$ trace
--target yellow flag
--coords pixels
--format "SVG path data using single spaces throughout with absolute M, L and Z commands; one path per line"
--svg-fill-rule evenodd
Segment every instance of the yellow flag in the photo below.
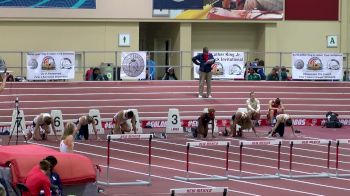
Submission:
M 203 10 L 187 10 L 183 12 L 177 16 L 176 15 L 176 19 L 207 19 L 207 16 L 212 7 L 211 5 L 205 5 L 207 6 L 203 7 Z

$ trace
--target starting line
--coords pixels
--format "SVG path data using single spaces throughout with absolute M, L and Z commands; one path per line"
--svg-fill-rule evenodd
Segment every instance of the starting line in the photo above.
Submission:
M 132 186 L 147 185 L 151 185 L 151 144 L 153 136 L 152 134 L 120 134 L 116 135 L 107 135 L 107 141 L 108 139 L 107 148 L 107 182 L 99 181 L 97 181 L 98 184 L 106 186 Z M 141 180 L 137 180 L 134 182 L 119 182 L 115 183 L 110 181 L 109 171 L 110 167 L 110 146 L 111 140 L 124 140 L 133 139 L 147 139 L 149 140 L 149 144 L 148 149 L 149 147 L 148 160 L 148 181 Z
M 239 166 L 239 176 L 237 176 L 229 175 L 228 177 L 232 179 L 245 180 L 264 179 L 279 179 L 280 177 L 280 154 L 282 141 L 280 140 L 267 140 L 263 141 L 240 141 L 240 152 L 239 157 L 240 155 Z M 278 149 L 277 168 L 277 174 L 272 175 L 266 174 L 262 175 L 250 176 L 242 176 L 242 164 L 243 150 L 243 146 L 250 146 L 252 145 L 278 145 Z
M 207 142 L 187 142 L 186 145 L 186 177 L 174 176 L 174 178 L 179 180 L 186 181 L 211 181 L 228 180 L 228 163 L 229 151 L 230 141 L 209 141 Z M 194 178 L 190 178 L 189 175 L 189 153 L 190 147 L 205 147 L 207 146 L 226 146 L 226 153 L 225 172 L 225 176 L 220 176 L 214 175 L 210 177 Z
M 283 174 L 279 175 L 284 178 L 317 178 L 330 177 L 329 168 L 330 170 L 330 154 L 331 140 L 292 140 L 290 141 L 289 142 L 290 146 L 289 165 L 289 174 L 287 175 Z M 327 165 L 328 173 L 323 172 L 321 173 L 316 173 L 301 175 L 293 175 L 292 173 L 292 169 L 293 145 L 296 144 L 328 144 L 327 163 Z
M 224 195 L 222 196 L 226 196 L 228 191 L 228 187 L 215 187 L 211 188 L 184 188 L 174 189 L 170 189 L 170 194 L 171 196 L 175 196 L 177 194 L 193 194 L 198 193 L 202 194 L 209 193 L 221 193 Z

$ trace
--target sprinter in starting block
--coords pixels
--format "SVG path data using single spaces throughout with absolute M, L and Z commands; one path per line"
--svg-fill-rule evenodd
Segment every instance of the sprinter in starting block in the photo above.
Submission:
M 214 127 L 215 113 L 215 109 L 211 108 L 209 108 L 208 111 L 208 113 L 202 113 L 198 119 L 198 127 L 196 128 L 192 128 L 193 136 L 194 137 L 198 137 L 198 134 L 203 136 L 205 138 L 207 137 L 208 131 L 208 125 L 211 120 L 212 124 L 212 136 L 214 139 Z
M 47 135 L 51 132 L 50 127 L 50 125 L 55 136 L 57 141 L 59 140 L 59 139 L 56 132 L 54 124 L 54 121 L 51 115 L 47 113 L 41 113 L 41 114 L 35 117 L 33 121 L 33 131 L 29 132 L 27 136 L 30 140 L 45 140 L 47 139 Z
M 251 115 L 249 112 L 245 112 L 237 111 L 232 117 L 231 125 L 229 130 L 226 128 L 225 132 L 227 132 L 227 135 L 231 135 L 232 133 L 232 137 L 237 137 L 235 136 L 242 137 L 243 135 L 242 131 L 246 129 L 252 129 L 255 134 L 256 137 L 258 137 L 253 122 L 252 124 Z M 237 125 L 241 126 L 240 127 L 238 131 L 237 130 Z
M 113 121 L 114 125 L 113 134 L 123 134 L 126 132 L 131 132 L 131 129 L 136 134 L 137 131 L 136 126 L 136 118 L 132 110 L 123 110 L 121 111 L 120 111 L 113 117 Z M 131 119 L 132 129 L 130 127 L 128 123 L 126 122 Z
M 72 134 L 76 136 L 75 138 L 76 140 L 80 140 L 82 139 L 81 137 L 83 136 L 85 140 L 88 140 L 89 138 L 89 124 L 91 124 L 96 137 L 96 140 L 100 140 L 100 139 L 97 134 L 96 123 L 96 122 L 93 117 L 88 115 L 84 115 L 79 118 L 76 124 L 77 124 L 77 126 L 75 132 L 77 132 L 77 134 Z
M 287 114 L 280 114 L 276 116 L 276 123 L 269 133 L 268 134 L 269 136 L 276 137 L 277 132 L 281 138 L 282 137 L 284 136 L 284 132 L 285 126 L 287 126 L 291 127 L 292 132 L 294 137 L 296 137 L 295 132 L 293 125 L 293 122 L 291 116 Z

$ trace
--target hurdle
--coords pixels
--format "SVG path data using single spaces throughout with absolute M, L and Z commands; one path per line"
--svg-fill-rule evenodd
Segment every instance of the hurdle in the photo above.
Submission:
M 229 151 L 230 141 L 205 141 L 201 142 L 186 142 L 186 177 L 174 176 L 174 178 L 179 180 L 186 181 L 209 181 L 209 180 L 213 181 L 224 180 L 228 180 L 228 176 L 227 178 L 228 172 L 228 163 Z M 189 153 L 190 147 L 205 147 L 207 146 L 226 146 L 226 151 L 225 172 L 225 176 L 221 176 L 213 175 L 209 177 L 195 178 L 190 178 L 189 175 Z
M 199 193 L 197 194 L 214 193 L 222 193 L 223 196 L 227 196 L 228 188 L 229 187 L 214 187 L 210 188 L 186 188 L 170 189 L 170 194 L 171 196 L 175 196 L 177 194 L 194 194 Z
M 151 183 L 151 144 L 153 136 L 152 134 L 119 134 L 117 135 L 107 135 L 107 141 L 108 139 L 107 148 L 107 182 L 100 181 L 96 182 L 101 185 L 110 186 L 131 186 L 146 185 L 150 185 Z M 148 145 L 148 181 L 138 180 L 134 182 L 110 182 L 110 177 L 109 173 L 110 167 L 110 145 L 112 138 L 113 140 L 122 139 L 147 139 L 149 140 Z
M 287 175 L 283 174 L 279 175 L 284 178 L 317 178 L 330 177 L 329 173 L 330 165 L 330 154 L 331 140 L 290 140 L 289 142 L 290 146 L 289 161 L 289 174 Z M 301 175 L 294 175 L 292 174 L 293 152 L 293 148 L 294 144 L 328 144 L 327 163 L 327 165 L 328 173 L 323 172 L 321 173 L 316 173 Z
M 280 161 L 281 147 L 282 141 L 280 140 L 264 140 L 260 141 L 240 141 L 239 166 L 239 176 L 235 176 L 231 175 L 227 176 L 231 179 L 245 180 L 264 179 L 279 179 L 280 177 Z M 243 146 L 251 146 L 253 145 L 278 145 L 277 164 L 277 174 L 271 175 L 273 174 L 268 174 L 252 176 L 242 176 L 243 168 L 242 170 L 243 156 Z
M 350 177 L 350 174 L 339 174 L 339 148 L 340 144 L 350 144 L 350 139 L 340 139 L 336 140 L 336 169 L 335 174 L 329 174 L 333 177 L 341 177 L 345 178 L 346 177 Z

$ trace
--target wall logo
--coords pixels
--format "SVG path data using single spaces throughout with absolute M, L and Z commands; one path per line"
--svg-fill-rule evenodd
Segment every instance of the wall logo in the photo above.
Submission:
M 59 68 L 64 69 L 72 69 L 72 61 L 68 58 L 63 58 L 60 63 L 61 67 Z
M 140 75 L 143 71 L 145 67 L 145 62 L 141 55 L 140 55 L 137 53 L 129 53 L 124 59 L 122 63 L 122 69 L 127 76 L 132 77 L 136 77 Z
M 234 64 L 230 66 L 229 69 L 229 75 L 240 75 L 242 74 L 242 70 L 240 66 L 236 64 Z
M 339 61 L 335 59 L 331 59 L 328 63 L 328 69 L 333 70 L 339 70 L 340 69 L 340 65 Z
M 322 62 L 320 58 L 316 57 L 311 57 L 313 58 L 309 59 L 308 63 L 308 67 L 306 67 L 310 70 L 322 70 Z
M 304 61 L 300 59 L 297 59 L 294 63 L 294 67 L 299 70 L 300 70 L 304 68 Z
M 55 70 L 56 68 L 56 66 L 54 58 L 50 56 L 45 56 L 47 57 L 43 58 L 42 63 L 42 70 Z
M 32 69 L 37 69 L 39 63 L 38 62 L 36 59 L 30 59 L 28 63 L 29 68 Z
M 211 66 L 213 75 L 224 75 L 224 70 L 223 65 L 219 62 L 217 62 Z

